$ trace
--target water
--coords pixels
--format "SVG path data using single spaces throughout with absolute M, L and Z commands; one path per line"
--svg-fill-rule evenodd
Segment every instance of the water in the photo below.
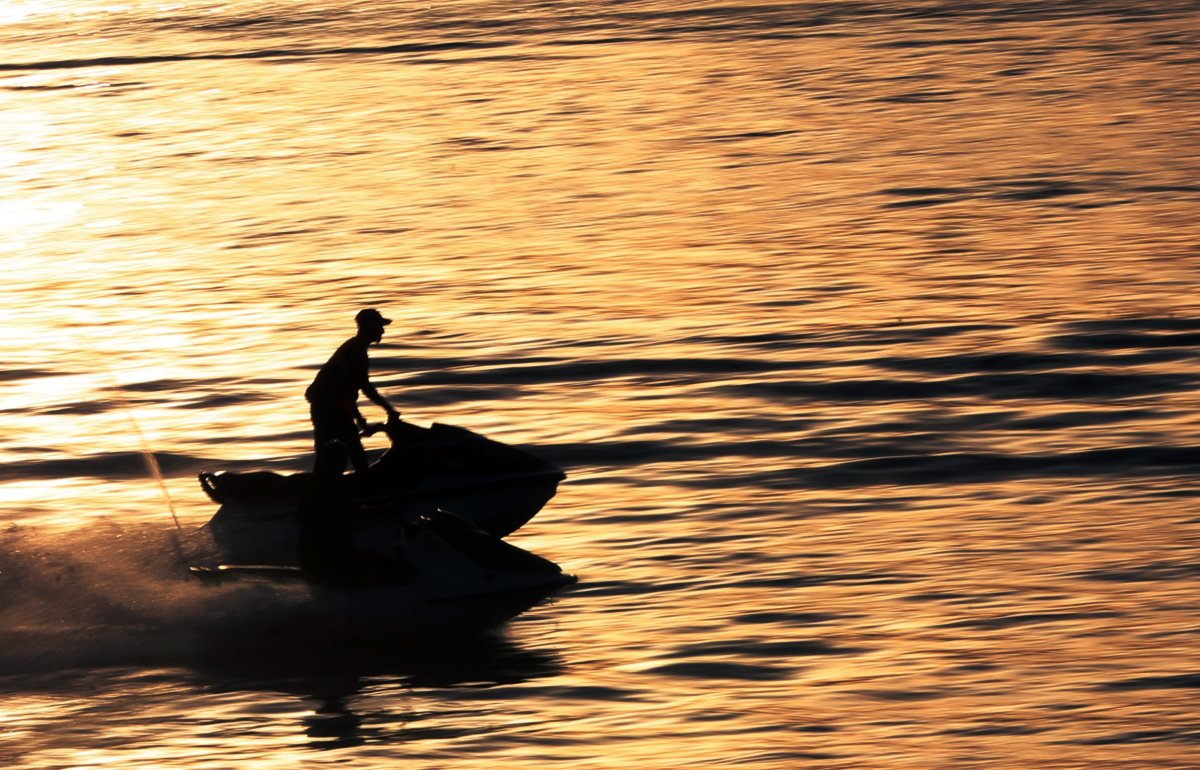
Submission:
M 0 582 L 0 759 L 11 768 L 435 767 L 1195 767 L 1198 694 L 1198 306 L 1197 4 L 1189 2 L 576 3 L 57 0 L 0 7 L 0 267 L 4 280 L 0 350 Z M 534 450 L 568 469 L 560 494 L 512 540 L 577 572 L 581 584 L 491 635 L 430 649 L 389 640 L 263 640 L 255 595 L 206 590 L 181 575 L 168 505 L 141 457 L 152 449 L 184 529 L 199 527 L 213 513 L 193 474 L 217 466 L 305 468 L 309 437 L 303 388 L 364 305 L 397 319 L 373 358 L 376 382 L 413 422 L 449 421 Z

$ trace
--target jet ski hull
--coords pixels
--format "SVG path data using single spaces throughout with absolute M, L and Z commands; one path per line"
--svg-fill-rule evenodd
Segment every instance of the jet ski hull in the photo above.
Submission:
M 245 631 L 252 637 L 325 638 L 359 638 L 386 635 L 409 638 L 446 634 L 476 633 L 498 626 L 536 605 L 577 579 L 552 562 L 485 533 L 455 515 L 440 510 L 411 525 L 396 549 L 364 550 L 369 564 L 372 557 L 394 558 L 396 570 L 373 568 L 334 576 L 312 574 L 288 564 L 225 564 L 191 567 L 192 574 L 204 582 L 236 593 L 230 595 L 251 599 L 256 610 Z

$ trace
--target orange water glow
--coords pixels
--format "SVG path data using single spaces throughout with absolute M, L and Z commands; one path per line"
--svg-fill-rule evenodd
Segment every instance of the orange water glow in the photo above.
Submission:
M 194 673 L 164 652 L 159 666 L 123 665 L 67 694 L 17 682 L 19 708 L 0 710 L 0 757 L 17 756 L 15 767 L 472 767 L 675 768 L 1189 767 L 1195 739 L 1195 686 L 1155 683 L 1199 671 L 1193 598 L 1199 537 L 1192 455 L 1200 423 L 1195 376 L 1198 126 L 1182 117 L 1194 105 L 1193 12 L 1174 18 L 1062 14 L 1031 18 L 894 15 L 788 26 L 786 34 L 679 31 L 693 11 L 718 30 L 739 9 L 650 2 L 631 10 L 656 19 L 653 33 L 594 30 L 577 13 L 552 32 L 527 31 L 513 7 L 365 3 L 309 29 L 320 4 L 94 3 L 6 3 L 0 24 L 77 14 L 75 37 L 18 39 L 6 61 L 102 58 L 99 64 L 0 72 L 0 281 L 0 415 L 0 502 L 8 535 L 20 541 L 37 574 L 85 575 L 169 560 L 170 505 L 191 530 L 214 514 L 194 472 L 240 462 L 296 471 L 311 464 L 305 385 L 368 305 L 396 319 L 372 355 L 379 387 L 414 423 L 450 422 L 548 455 L 569 471 L 557 497 L 512 540 L 581 575 L 580 586 L 515 623 L 508 634 L 532 673 L 496 666 L 466 680 L 415 686 L 425 671 L 352 669 L 351 683 L 305 669 L 270 681 Z M 173 572 L 162 588 L 98 598 L 80 611 L 88 629 L 138 623 L 157 595 L 182 613 Z M 319 697 L 337 685 L 354 740 L 328 751 L 312 722 L 337 711 Z M 368 52 L 343 50 L 440 39 L 468 30 L 491 48 Z M 170 502 L 134 461 L 146 450 L 161 456 Z M 743 13 L 796 12 L 810 6 L 764 2 Z M 310 53 L 221 57 L 290 46 Z M 376 29 L 394 10 L 412 25 Z M 472 26 L 484 10 L 504 34 Z

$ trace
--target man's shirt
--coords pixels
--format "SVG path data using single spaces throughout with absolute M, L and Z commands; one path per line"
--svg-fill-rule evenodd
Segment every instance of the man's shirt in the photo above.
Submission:
M 305 393 L 306 399 L 312 404 L 320 406 L 342 406 L 357 404 L 359 391 L 368 384 L 368 373 L 369 365 L 367 343 L 355 337 L 344 342 L 321 368 Z

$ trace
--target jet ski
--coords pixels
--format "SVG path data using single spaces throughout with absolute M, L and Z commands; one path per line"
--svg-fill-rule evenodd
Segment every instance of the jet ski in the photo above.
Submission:
M 398 419 L 369 427 L 364 436 L 383 430 L 391 441 L 388 450 L 364 472 L 347 474 L 351 499 L 358 504 L 417 514 L 438 508 L 448 509 L 495 537 L 504 537 L 526 524 L 556 493 L 558 484 L 566 477 L 561 469 L 526 452 L 486 438 L 467 429 L 436 422 L 426 429 Z M 200 485 L 211 499 L 222 506 L 211 521 L 215 528 L 294 519 L 298 501 L 306 488 L 310 473 L 207 471 L 199 474 Z
M 397 528 L 397 540 L 391 544 L 359 538 L 360 557 L 342 574 L 311 573 L 287 563 L 252 564 L 228 562 L 190 567 L 191 575 L 207 583 L 229 588 L 252 600 L 255 613 L 238 632 L 267 639 L 330 637 L 339 639 L 390 634 L 402 636 L 477 632 L 492 628 L 529 609 L 577 579 L 552 562 L 490 535 L 449 511 L 435 510 Z

